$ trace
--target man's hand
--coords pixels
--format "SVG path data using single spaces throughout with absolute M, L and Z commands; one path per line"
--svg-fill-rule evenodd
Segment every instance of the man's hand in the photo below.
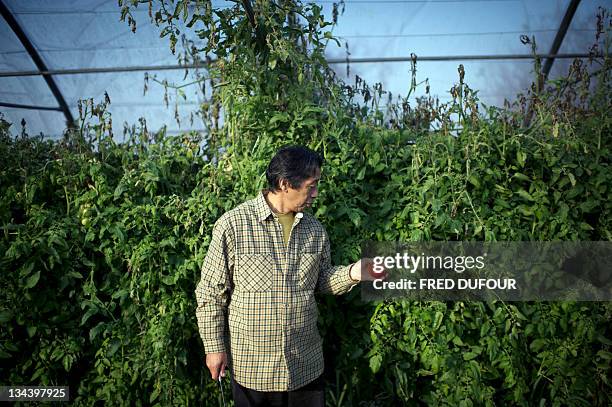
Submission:
M 352 280 L 359 281 L 373 281 L 379 279 L 384 279 L 388 276 L 386 270 L 374 270 L 374 266 L 372 258 L 363 258 L 351 266 L 350 276 Z M 362 267 L 364 271 L 363 276 L 361 272 Z
M 220 377 L 225 377 L 225 370 L 227 366 L 228 360 L 227 353 L 223 352 L 218 353 L 212 353 L 206 354 L 206 364 L 211 374 L 213 380 L 217 381 L 220 373 Z

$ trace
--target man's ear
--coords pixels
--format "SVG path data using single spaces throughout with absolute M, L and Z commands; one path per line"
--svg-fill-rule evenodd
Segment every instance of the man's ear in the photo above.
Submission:
M 279 181 L 279 185 L 281 192 L 287 192 L 288 190 L 291 186 L 288 180 L 284 178 L 281 178 Z

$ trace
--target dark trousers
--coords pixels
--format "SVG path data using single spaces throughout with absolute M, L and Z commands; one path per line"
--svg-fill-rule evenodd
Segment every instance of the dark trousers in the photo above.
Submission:
M 249 389 L 244 387 L 232 379 L 232 391 L 235 404 L 235 407 L 325 407 L 325 400 L 323 374 L 321 376 L 305 386 L 295 390 L 286 392 L 265 392 Z

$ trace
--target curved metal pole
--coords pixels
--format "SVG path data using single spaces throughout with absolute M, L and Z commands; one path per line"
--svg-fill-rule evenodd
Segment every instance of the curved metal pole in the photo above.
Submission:
M 551 48 L 549 54 L 556 55 L 562 43 L 575 13 L 580 2 L 580 0 L 572 0 L 567 9 L 558 31 L 556 35 Z M 549 73 L 552 67 L 555 58 L 554 56 L 547 59 L 544 65 L 542 73 L 543 77 L 543 83 L 545 83 L 548 78 Z
M 43 77 L 57 101 L 61 110 L 64 114 L 67 123 L 67 127 L 74 127 L 74 119 L 64 98 L 61 92 L 57 86 L 52 76 L 47 73 L 48 69 L 44 62 L 23 30 L 10 11 L 6 6 L 2 0 L 0 0 L 0 12 L 10 27 L 21 42 Z
M 7 107 L 20 109 L 33 110 L 57 111 L 61 111 L 62 110 L 58 107 L 39 106 L 29 105 L 19 104 L 4 102 L 0 102 L 0 107 Z
M 567 9 L 558 31 L 553 42 L 550 53 L 552 56 L 547 59 L 542 70 L 541 75 L 538 79 L 537 88 L 538 92 L 543 89 L 555 59 L 554 55 L 557 53 L 561 45 L 578 6 L 581 0 L 572 0 Z M 533 105 L 529 103 L 523 122 L 524 127 L 529 127 L 534 112 L 533 109 Z

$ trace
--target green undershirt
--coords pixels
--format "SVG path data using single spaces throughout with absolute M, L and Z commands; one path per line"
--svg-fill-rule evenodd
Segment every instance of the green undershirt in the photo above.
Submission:
M 280 223 L 281 223 L 283 231 L 283 237 L 285 245 L 287 247 L 290 235 L 295 216 L 295 212 L 290 212 L 286 214 L 276 214 Z

